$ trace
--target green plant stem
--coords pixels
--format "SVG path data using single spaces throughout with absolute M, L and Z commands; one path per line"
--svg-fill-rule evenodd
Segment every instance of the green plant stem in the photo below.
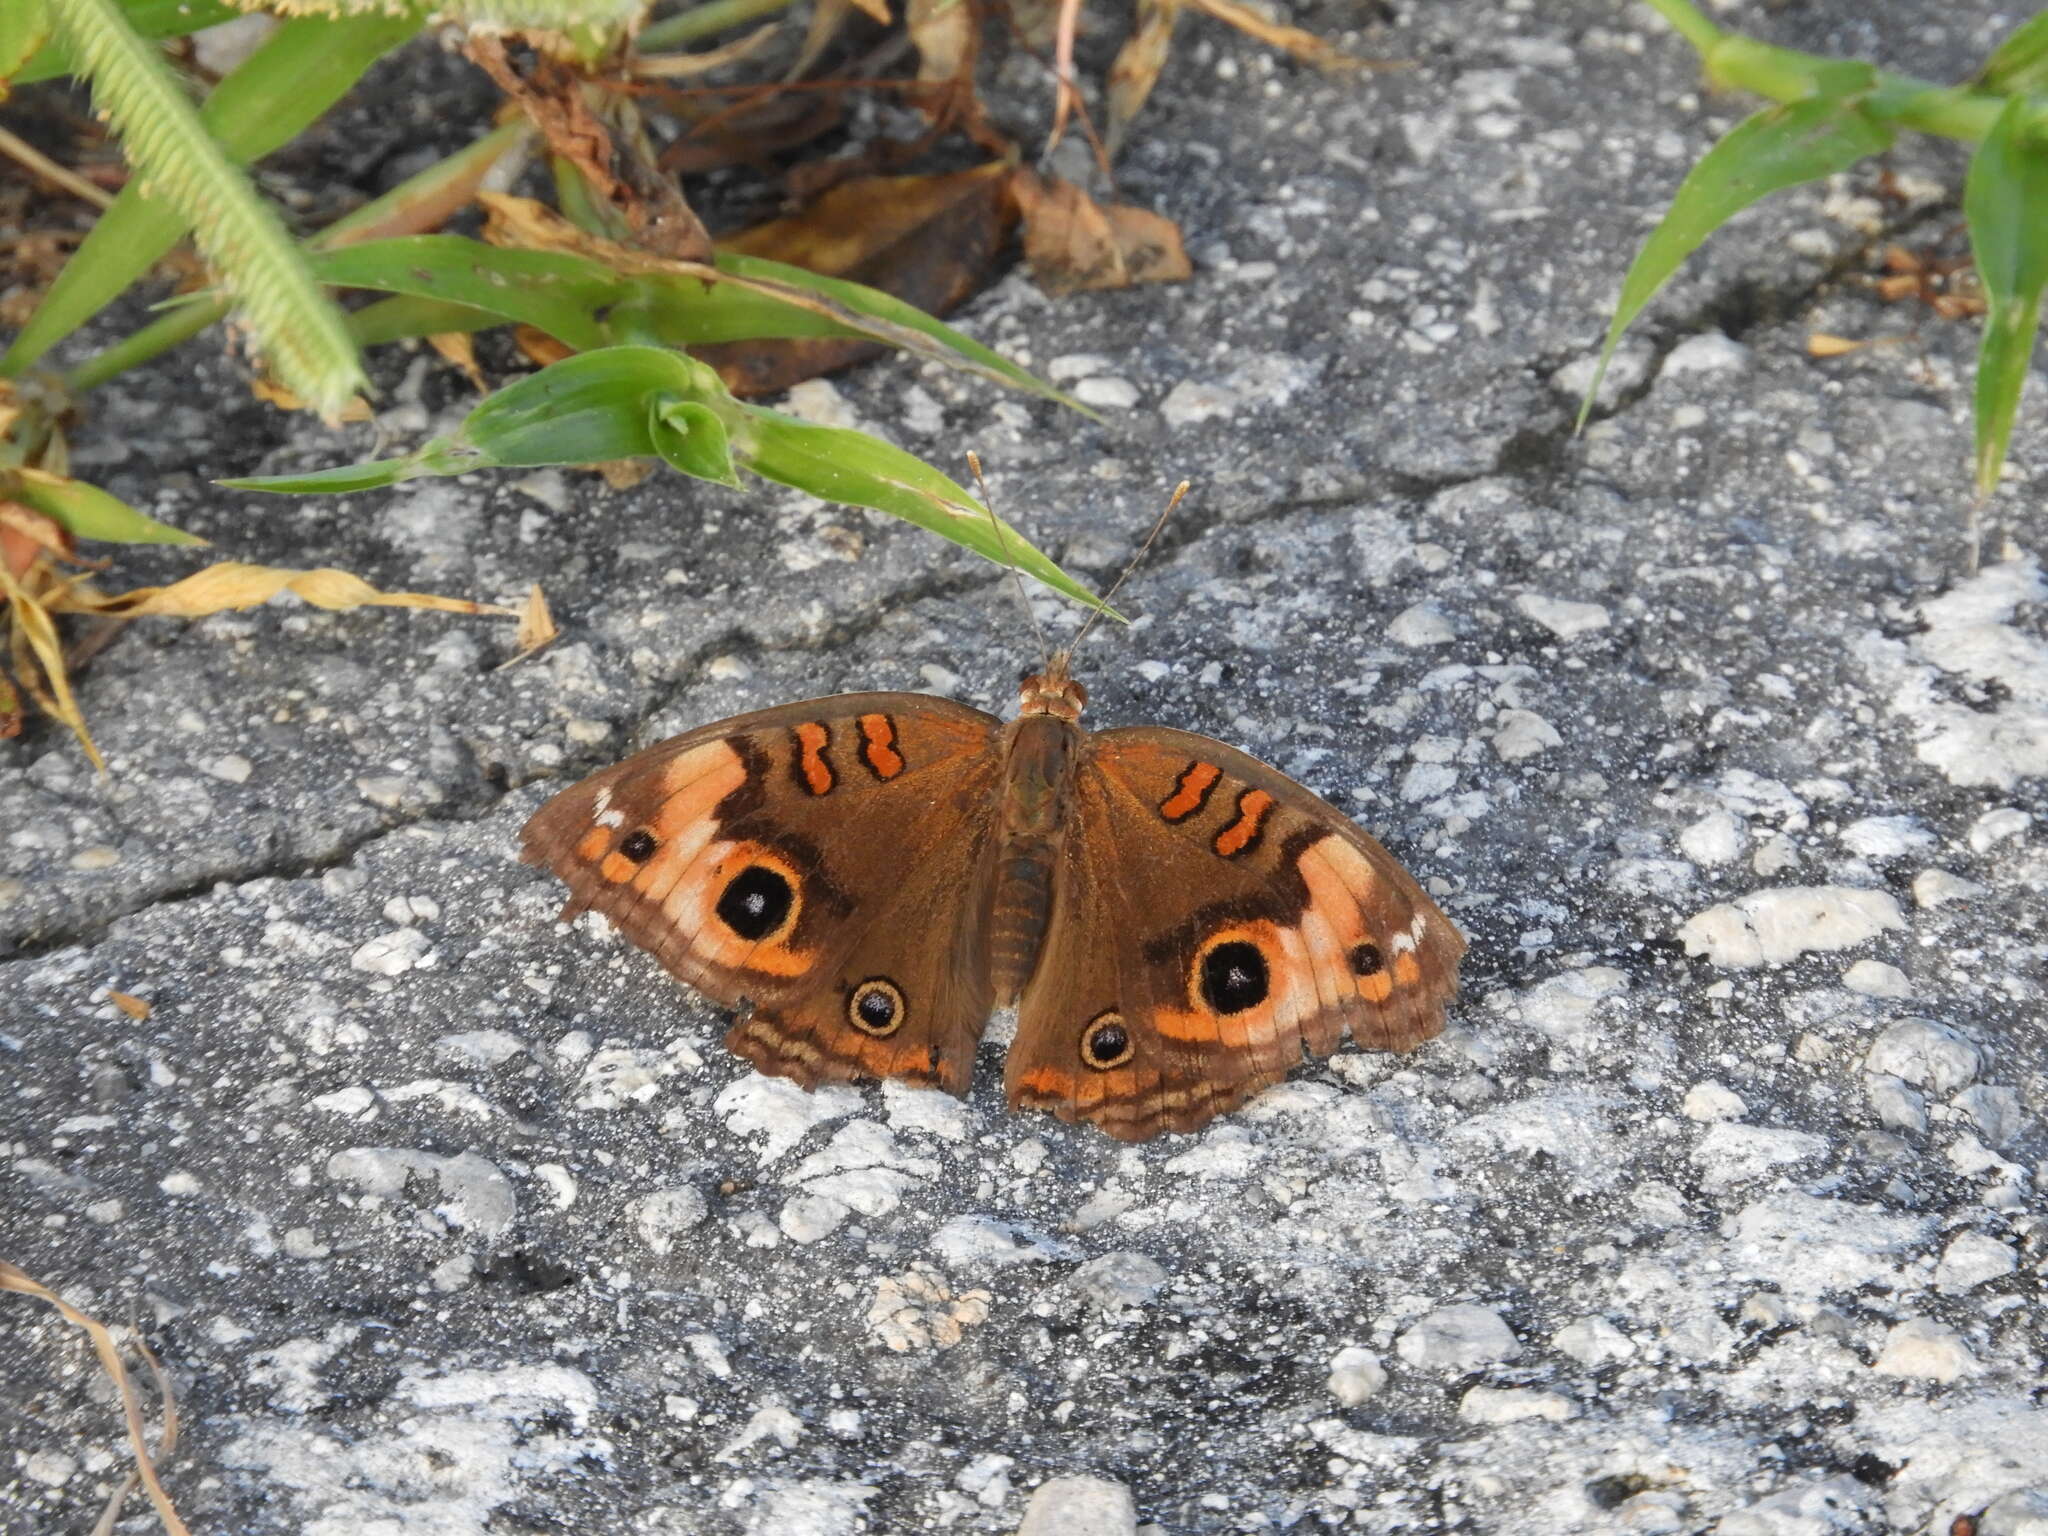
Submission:
M 1648 4 L 1704 58 L 1726 35 L 1686 0 L 1647 0 Z
M 787 9 L 791 0 L 708 0 L 701 4 L 649 25 L 638 36 L 636 47 L 642 53 L 678 48 L 763 16 Z

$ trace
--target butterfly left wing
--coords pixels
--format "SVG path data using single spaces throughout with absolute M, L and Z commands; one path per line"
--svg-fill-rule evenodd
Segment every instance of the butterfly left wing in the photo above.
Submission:
M 1001 722 L 981 711 L 924 694 L 872 693 L 813 700 L 721 721 L 658 744 L 555 795 L 526 824 L 525 859 L 551 868 L 571 889 L 564 918 L 597 909 L 680 979 L 720 1003 L 746 1005 L 725 1043 L 761 1070 L 805 1085 L 859 1078 L 898 1078 L 964 1093 L 993 995 L 985 961 L 994 796 L 1000 765 Z
M 1207 737 L 1143 726 L 1090 735 L 1075 777 L 1073 810 L 1054 876 L 1053 914 L 1042 955 L 1022 998 L 1005 1074 L 1009 1103 L 1092 1120 L 1118 1139 L 1144 1140 L 1162 1130 L 1191 1131 L 1285 1076 L 1307 1053 L 1328 1054 L 1346 1033 L 1363 1046 L 1406 1051 L 1440 1031 L 1465 941 L 1425 892 L 1386 850 L 1327 803 L 1269 766 Z

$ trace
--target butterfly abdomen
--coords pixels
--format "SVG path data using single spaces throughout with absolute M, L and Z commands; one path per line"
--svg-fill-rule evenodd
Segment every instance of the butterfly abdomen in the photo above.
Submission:
M 999 1007 L 1013 1003 L 1036 967 L 1050 919 L 1055 845 L 1048 841 L 1010 844 L 1001 854 L 989 938 L 990 973 Z
M 1069 719 L 1045 713 L 1026 713 L 1009 726 L 1005 757 L 1000 848 L 990 931 L 990 968 L 998 1004 L 1014 1002 L 1035 969 L 1052 914 L 1053 868 L 1070 814 L 1073 772 L 1083 734 Z

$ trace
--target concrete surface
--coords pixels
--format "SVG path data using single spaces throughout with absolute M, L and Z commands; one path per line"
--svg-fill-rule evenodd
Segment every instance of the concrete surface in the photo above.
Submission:
M 901 361 L 803 391 L 798 409 L 862 420 L 941 463 L 978 448 L 1004 511 L 1078 571 L 1107 580 L 1179 476 L 1197 490 L 1082 663 L 1098 724 L 1154 720 L 1224 736 L 1298 775 L 1383 835 L 1471 936 L 1466 993 L 1444 1038 L 1405 1061 L 1347 1051 L 1195 1135 L 1136 1147 L 1001 1109 L 993 1038 L 968 1103 L 881 1087 L 805 1095 L 728 1057 L 718 1019 L 613 936 L 555 925 L 560 889 L 514 857 L 520 822 L 565 780 L 696 721 L 843 688 L 929 688 L 1002 710 L 1035 651 L 1006 580 L 913 530 L 768 489 L 738 497 L 665 476 L 620 495 L 579 474 L 495 475 L 294 504 L 209 490 L 213 476 L 361 457 L 373 439 L 257 413 L 224 362 L 198 352 L 110 389 L 83 455 L 107 482 L 245 559 L 343 565 L 379 582 L 504 600 L 543 580 L 566 633 L 540 660 L 503 671 L 510 626 L 429 615 L 262 612 L 130 631 L 95 662 L 81 693 L 114 773 L 101 784 L 55 730 L 0 745 L 0 1250 L 109 1321 L 138 1321 L 177 1381 L 187 1426 L 165 1474 L 195 1531 L 363 1536 L 587 1530 L 656 1533 L 1439 1531 L 1821 1533 L 2048 1531 L 2042 999 L 2048 696 L 2038 377 L 1977 575 L 1963 561 L 1973 333 L 1856 283 L 1874 237 L 1930 242 L 1955 225 L 1960 150 L 1909 142 L 1888 161 L 1910 201 L 1881 201 L 1876 167 L 1776 200 L 1714 241 L 1629 339 L 1601 422 L 1574 441 L 1569 414 L 1628 255 L 1691 160 L 1746 107 L 1699 95 L 1693 56 L 1641 7 L 1407 2 L 1368 41 L 1419 66 L 1362 82 L 1317 78 L 1199 21 L 1127 160 L 1126 193 L 1183 221 L 1199 271 L 1189 285 L 1050 302 L 1013 277 L 963 316 L 976 335 L 1116 408 L 1104 427 Z M 126 1463 L 116 1412 L 81 1340 L 42 1307 L 0 1301 L 0 1528 L 83 1534 Z M 1724 6 L 1774 39 L 1961 79 L 2010 23 L 1996 6 Z M 396 360 L 376 432 L 410 443 L 463 407 L 459 380 Z M 1822 363 L 1805 354 L 1810 331 L 1904 339 Z M 186 568 L 184 556 L 143 553 L 118 568 L 137 582 Z M 1295 19 L 1333 33 L 1365 18 L 1317 3 Z

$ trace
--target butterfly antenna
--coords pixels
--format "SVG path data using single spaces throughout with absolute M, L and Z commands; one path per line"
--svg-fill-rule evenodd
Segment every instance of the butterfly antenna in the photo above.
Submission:
M 1190 482 L 1182 480 L 1175 488 L 1167 504 L 1155 521 L 1143 542 L 1101 600 L 1101 604 L 1089 617 L 1068 648 L 1070 653 L 1078 650 L 1082 642 L 1108 609 L 1111 601 L 1127 579 L 1142 562 L 1172 514 L 1190 490 Z
M 1021 574 L 1011 558 L 1006 531 L 1001 521 L 994 512 L 992 498 L 986 485 L 978 455 L 970 449 L 965 457 L 994 531 L 998 547 L 1004 557 L 1003 561 L 1015 583 L 1020 602 L 1039 642 L 1041 653 L 1047 667 L 1051 666 L 1051 654 L 1044 629 L 1031 607 Z

